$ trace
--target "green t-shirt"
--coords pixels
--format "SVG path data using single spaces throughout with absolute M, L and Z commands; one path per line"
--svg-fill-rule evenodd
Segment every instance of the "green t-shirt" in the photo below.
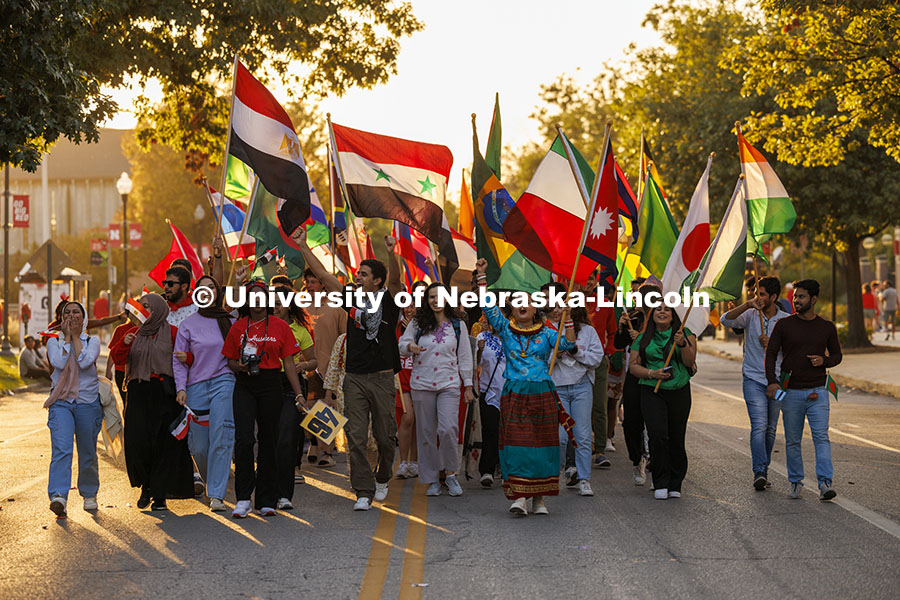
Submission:
M 645 349 L 646 360 L 644 366 L 650 370 L 661 369 L 665 363 L 667 352 L 665 348 L 675 330 L 671 327 L 665 331 L 657 330 Z M 681 359 L 681 348 L 674 344 L 675 351 L 669 364 L 673 367 L 672 378 L 661 382 L 660 388 L 669 390 L 678 389 L 689 383 L 690 377 L 688 370 L 684 365 Z M 644 334 L 642 331 L 631 345 L 632 352 L 637 352 Z M 658 380 L 649 378 L 639 379 L 639 385 L 655 386 Z M 694 335 L 686 326 L 683 331 L 685 338 Z

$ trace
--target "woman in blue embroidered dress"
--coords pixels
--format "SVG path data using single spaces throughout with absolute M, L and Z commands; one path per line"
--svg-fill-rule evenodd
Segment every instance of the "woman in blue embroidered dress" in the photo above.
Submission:
M 533 513 L 548 514 L 544 496 L 559 495 L 559 441 L 558 428 L 561 423 L 570 432 L 573 422 L 562 408 L 548 368 L 548 359 L 553 352 L 557 337 L 556 332 L 544 327 L 540 316 L 534 306 L 516 307 L 508 320 L 495 305 L 483 309 L 495 333 L 501 340 L 506 357 L 505 380 L 500 402 L 499 454 L 505 494 L 513 501 L 509 511 L 517 515 L 527 515 L 526 499 L 533 498 Z M 576 339 L 573 322 L 569 319 L 565 323 L 565 335 L 560 341 L 558 351 L 564 352 L 574 348 Z M 478 284 L 486 287 L 486 259 L 479 259 L 476 264 Z

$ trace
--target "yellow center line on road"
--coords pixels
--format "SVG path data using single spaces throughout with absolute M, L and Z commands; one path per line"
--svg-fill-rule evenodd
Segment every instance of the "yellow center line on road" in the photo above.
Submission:
M 421 598 L 423 588 L 414 585 L 421 583 L 424 575 L 424 557 L 427 529 L 427 504 L 428 498 L 425 494 L 427 485 L 417 482 L 413 489 L 410 510 L 411 517 L 408 525 L 406 543 L 406 551 L 404 555 L 399 595 L 399 600 L 417 600 Z
M 383 504 L 388 510 L 382 510 L 377 523 L 369 556 L 359 595 L 359 600 L 376 600 L 381 598 L 387 572 L 390 562 L 390 553 L 393 545 L 400 496 L 405 486 L 405 480 L 401 480 L 399 485 L 395 484 L 389 487 L 388 494 Z
M 829 431 L 834 433 L 869 445 L 880 449 L 900 454 L 900 449 L 893 448 L 865 438 L 844 432 L 833 427 L 829 427 Z M 697 387 L 707 391 L 744 404 L 744 399 L 735 395 L 707 386 L 692 381 L 692 387 Z

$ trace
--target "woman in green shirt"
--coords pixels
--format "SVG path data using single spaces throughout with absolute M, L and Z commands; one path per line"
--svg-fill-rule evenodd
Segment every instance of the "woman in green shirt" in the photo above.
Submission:
M 634 340 L 629 372 L 639 379 L 641 394 L 641 408 L 648 432 L 655 499 L 680 498 L 682 482 L 687 472 L 687 456 L 685 448 L 685 433 L 691 405 L 690 379 L 696 356 L 696 337 L 686 328 L 681 331 L 681 320 L 672 308 L 661 306 L 650 310 L 645 330 Z M 675 348 L 668 368 L 663 369 L 666 359 L 674 343 Z M 653 392 L 657 382 L 661 382 L 658 391 Z

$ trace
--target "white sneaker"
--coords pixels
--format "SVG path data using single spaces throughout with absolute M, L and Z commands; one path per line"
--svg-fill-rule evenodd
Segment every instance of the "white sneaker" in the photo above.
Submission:
M 96 497 L 85 497 L 83 504 L 83 509 L 86 511 L 94 511 L 98 510 L 98 503 Z
M 67 501 L 65 497 L 60 496 L 56 496 L 51 499 L 50 510 L 55 513 L 59 517 L 66 517 L 66 505 Z
M 396 475 L 397 479 L 405 479 L 409 477 L 408 467 L 408 463 L 404 461 L 400 463 Z
M 276 515 L 276 511 L 274 508 L 270 507 L 263 507 L 259 509 L 259 511 L 262 516 L 272 516 Z
M 227 510 L 226 506 L 222 500 L 217 498 L 211 498 L 210 501 L 210 510 L 213 512 L 223 512 Z
M 449 495 L 453 497 L 460 496 L 463 494 L 463 490 L 455 474 L 446 477 L 445 482 L 449 489 Z
M 375 488 L 374 500 L 379 502 L 384 501 L 388 493 L 388 483 L 377 483 L 376 481 Z
M 605 452 L 614 452 L 617 450 L 616 449 L 611 439 L 607 439 L 605 448 Z
M 410 478 L 414 478 L 418 477 L 418 469 L 417 462 L 408 462 L 407 465 L 407 473 Z
M 353 510 L 356 511 L 366 511 L 370 510 L 372 506 L 371 501 L 368 497 L 360 497 L 354 505 Z
M 526 516 L 528 513 L 526 505 L 526 498 L 518 498 L 510 505 L 509 511 L 515 515 Z
M 430 484 L 426 491 L 426 496 L 432 496 L 430 497 L 440 496 L 441 492 L 441 486 L 439 482 L 434 483 Z
M 640 486 L 644 485 L 646 481 L 646 477 L 644 465 L 644 461 L 642 458 L 638 465 L 633 466 L 633 479 L 634 485 Z
M 251 501 L 247 500 L 238 501 L 235 506 L 232 513 L 232 518 L 246 518 L 250 513 L 252 509 L 252 505 Z
M 663 500 L 668 498 L 668 491 L 666 488 L 656 489 L 654 493 L 654 495 L 655 499 L 659 500 Z
M 276 507 L 279 510 L 291 510 L 294 508 L 292 502 L 287 498 L 282 497 L 278 499 Z
M 482 487 L 487 488 L 491 488 L 494 482 L 494 478 L 492 474 L 488 473 L 484 473 L 480 479 L 480 483 Z
M 681 498 L 681 492 L 679 491 L 669 491 L 668 494 L 668 498 Z
M 578 486 L 578 492 L 580 496 L 593 496 L 594 494 L 589 481 L 585 479 L 579 481 Z
M 545 515 L 549 514 L 549 512 L 542 496 L 539 496 L 534 499 L 533 504 L 533 511 L 535 515 Z

